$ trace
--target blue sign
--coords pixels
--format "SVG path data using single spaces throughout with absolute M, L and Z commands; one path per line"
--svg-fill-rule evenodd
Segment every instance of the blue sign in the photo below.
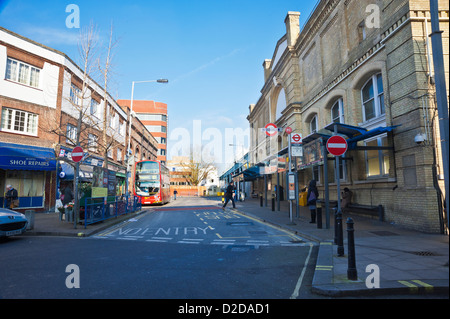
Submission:
M 51 171 L 56 171 L 56 163 L 54 151 L 53 149 L 25 145 L 4 143 L 0 143 L 0 168 L 7 170 L 28 170 Z

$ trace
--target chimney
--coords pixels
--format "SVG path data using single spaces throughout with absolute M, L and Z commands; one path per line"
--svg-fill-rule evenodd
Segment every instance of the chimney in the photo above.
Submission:
M 298 38 L 300 34 L 300 23 L 299 25 L 300 12 L 297 12 L 289 11 L 285 19 L 287 42 L 288 47 L 294 47 Z
M 271 65 L 271 59 L 266 59 L 263 64 L 264 70 L 264 82 L 268 82 L 267 81 L 269 77 L 272 72 Z

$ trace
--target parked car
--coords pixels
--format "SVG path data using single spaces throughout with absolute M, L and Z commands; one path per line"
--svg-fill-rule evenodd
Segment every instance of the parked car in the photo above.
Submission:
M 23 234 L 26 230 L 28 222 L 24 214 L 17 212 L 4 208 L 0 208 L 0 237 L 6 237 Z

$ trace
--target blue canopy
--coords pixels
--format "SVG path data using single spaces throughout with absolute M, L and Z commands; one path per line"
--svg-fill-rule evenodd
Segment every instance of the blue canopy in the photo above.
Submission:
M 53 149 L 26 145 L 5 143 L 0 142 L 0 168 L 7 170 L 27 170 L 50 171 L 56 171 L 56 164 L 55 153 Z

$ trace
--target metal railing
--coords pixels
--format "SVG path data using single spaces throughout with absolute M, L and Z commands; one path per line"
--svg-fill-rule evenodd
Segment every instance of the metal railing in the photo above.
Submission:
M 111 197 L 104 198 L 106 197 L 86 198 L 84 204 L 84 213 L 80 211 L 80 219 L 84 219 L 85 228 L 90 224 L 96 223 L 105 220 L 141 210 L 142 206 L 140 198 L 135 196 L 116 196 L 113 201 Z

